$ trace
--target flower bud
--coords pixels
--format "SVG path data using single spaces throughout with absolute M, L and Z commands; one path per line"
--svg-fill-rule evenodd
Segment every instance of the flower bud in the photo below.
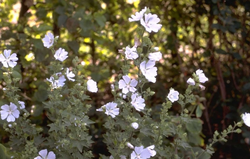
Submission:
M 134 147 L 131 143 L 127 142 L 126 144 L 129 148 L 134 149 Z

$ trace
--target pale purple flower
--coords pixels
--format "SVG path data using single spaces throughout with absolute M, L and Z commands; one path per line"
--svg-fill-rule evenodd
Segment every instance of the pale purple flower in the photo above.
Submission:
M 131 100 L 132 100 L 131 103 L 137 111 L 140 111 L 144 109 L 145 105 L 144 101 L 145 103 L 145 101 L 141 96 L 136 93 L 134 93 L 133 95 L 132 93 Z
M 141 12 L 136 12 L 134 16 L 133 14 L 130 19 L 129 17 L 129 22 L 138 21 L 140 21 L 142 18 L 147 9 L 147 7 L 145 7 L 145 8 L 140 11 Z
M 95 110 L 98 111 L 104 111 L 105 109 L 105 114 L 109 115 L 113 118 L 115 118 L 116 115 L 119 115 L 119 108 L 117 108 L 117 103 L 111 102 L 110 102 L 106 104 L 105 105 L 98 109 Z
M 54 58 L 55 56 L 55 59 L 60 61 L 63 62 L 68 56 L 67 57 L 68 53 L 68 52 L 64 50 L 66 49 L 59 48 L 55 53 Z
M 155 146 L 153 145 L 149 146 L 147 148 L 149 151 L 152 157 L 154 157 L 156 155 L 156 151 L 154 150 Z
M 18 101 L 18 102 L 21 106 L 18 108 L 23 109 L 25 108 L 25 103 L 22 101 Z
M 72 79 L 76 76 L 75 75 L 72 71 L 70 73 L 69 68 L 66 69 L 66 74 L 67 78 L 71 81 L 75 81 L 75 79 Z
M 148 31 L 150 33 L 152 32 L 150 31 L 157 32 L 161 29 L 162 25 L 157 23 L 161 22 L 160 21 L 160 20 L 156 14 L 153 14 L 153 15 L 151 13 L 143 15 L 145 16 L 145 21 L 144 18 L 141 18 L 140 20 L 141 24 L 145 27 L 146 31 Z
M 7 118 L 7 121 L 10 122 L 14 122 L 16 118 L 19 118 L 19 114 L 20 114 L 19 110 L 18 110 L 16 105 L 12 103 L 9 104 L 11 105 L 7 105 L 7 104 L 1 106 L 1 109 L 3 110 L 0 111 L 1 115 L 1 119 L 4 120 Z
M 178 101 L 179 97 L 179 92 L 174 90 L 175 89 L 170 89 L 170 91 L 167 97 L 172 103 L 176 101 Z
M 138 80 L 132 79 L 132 81 L 128 75 L 125 76 L 123 76 L 123 79 L 119 80 L 119 89 L 122 89 L 122 91 L 125 95 L 126 94 L 129 92 L 135 92 L 136 90 L 136 88 L 135 88 L 138 82 L 136 81 Z
M 49 48 L 53 45 L 54 41 L 54 35 L 51 33 L 46 34 L 48 35 L 44 35 L 46 36 L 42 39 L 44 46 L 45 47 Z
M 242 116 L 242 118 L 245 124 L 249 127 L 250 127 L 250 113 L 244 113 Z
M 155 61 L 159 61 L 161 58 L 162 60 L 162 56 L 161 52 L 155 52 L 153 53 L 149 53 L 148 59 L 149 58 L 151 60 Z
M 17 55 L 16 53 L 11 54 L 11 50 L 4 50 L 4 53 L 2 54 L 0 54 L 0 62 L 2 62 L 3 66 L 9 68 L 7 67 L 12 67 L 12 68 L 16 66 L 17 62 L 16 61 L 18 60 Z
M 194 79 L 190 78 L 187 80 L 187 83 L 191 85 L 195 85 L 195 83 Z
M 48 153 L 47 149 L 43 149 L 45 150 L 41 150 L 39 153 L 40 156 L 35 157 L 34 159 L 56 159 L 56 156 L 54 152 L 52 151 L 51 151 Z
M 202 83 L 206 83 L 204 82 L 208 81 L 208 79 L 203 72 L 203 70 L 198 69 L 196 72 L 196 74 L 199 78 L 199 82 Z
M 56 73 L 56 76 L 60 76 L 59 77 L 56 81 L 52 75 L 49 79 L 47 78 L 46 77 L 47 81 L 49 81 L 51 83 L 52 89 L 56 88 L 63 87 L 65 83 L 64 83 L 66 80 L 64 75 L 61 74 L 63 73 L 58 72 L 60 73 Z
M 131 59 L 131 60 L 139 58 L 138 57 L 137 51 L 135 47 L 130 48 L 128 45 L 125 49 L 125 55 L 127 59 Z
M 91 79 L 90 78 L 87 82 L 87 87 L 88 91 L 95 93 L 98 91 L 97 83 L 93 80 Z
M 140 65 L 140 69 L 142 73 L 148 81 L 155 83 L 156 81 L 156 77 L 155 77 L 157 74 L 157 68 L 153 66 L 155 66 L 155 61 L 151 60 L 147 61 L 149 62 L 143 61 Z
M 147 159 L 151 157 L 151 153 L 150 152 L 147 148 L 145 148 L 142 146 L 138 147 L 135 147 L 133 152 L 131 154 L 131 159 Z
M 133 122 L 132 124 L 131 122 L 131 126 L 135 129 L 138 129 L 139 125 L 137 122 Z

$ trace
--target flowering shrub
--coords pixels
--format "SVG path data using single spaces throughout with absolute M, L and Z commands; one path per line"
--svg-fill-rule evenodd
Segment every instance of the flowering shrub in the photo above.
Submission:
M 139 26 L 136 30 L 136 36 L 135 45 L 131 48 L 127 46 L 121 51 L 123 58 L 122 73 L 118 75 L 113 84 L 112 93 L 114 97 L 114 101 L 105 104 L 96 110 L 100 116 L 104 116 L 105 122 L 103 126 L 106 130 L 103 138 L 109 152 L 110 156 L 99 155 L 103 158 L 129 158 L 133 159 L 162 158 L 210 158 L 214 151 L 212 147 L 215 142 L 224 142 L 229 133 L 239 133 L 242 131 L 236 127 L 241 127 L 242 122 L 238 122 L 227 128 L 221 133 L 215 132 L 212 142 L 203 149 L 200 146 L 200 138 L 202 127 L 202 122 L 199 118 L 201 117 L 203 108 L 198 103 L 203 100 L 195 93 L 206 88 L 202 85 L 209 80 L 199 68 L 187 81 L 187 89 L 183 93 L 171 88 L 165 102 L 158 112 L 152 112 L 153 105 L 149 106 L 147 102 L 154 93 L 149 86 L 146 89 L 146 83 L 156 83 L 157 69 L 156 64 L 162 57 L 161 52 L 154 46 L 148 35 L 152 32 L 158 32 L 161 28 L 160 20 L 156 14 L 152 14 L 149 9 L 145 7 L 142 11 L 136 13 L 129 18 L 129 22 L 138 22 Z M 45 47 L 50 49 L 55 59 L 48 67 L 51 76 L 45 80 L 51 85 L 47 89 L 49 92 L 49 100 L 43 102 L 45 108 L 48 112 L 46 115 L 50 121 L 47 132 L 33 125 L 29 119 L 30 112 L 26 110 L 24 102 L 18 100 L 19 96 L 16 93 L 20 90 L 14 85 L 21 79 L 13 76 L 13 69 L 16 65 L 18 59 L 15 53 L 11 54 L 11 50 L 5 50 L 4 55 L 0 54 L 0 60 L 3 64 L 5 88 L 5 98 L 9 100 L 10 105 L 7 103 L 1 106 L 1 119 L 7 121 L 4 125 L 4 130 L 10 133 L 10 141 L 9 143 L 11 152 L 6 153 L 6 158 L 19 158 L 23 159 L 32 158 L 36 159 L 75 158 L 93 158 L 92 147 L 93 140 L 89 133 L 91 124 L 98 121 L 91 121 L 87 114 L 92 105 L 89 104 L 90 98 L 85 92 L 96 93 L 98 90 L 97 83 L 93 80 L 78 74 L 80 67 L 79 60 L 75 56 L 72 68 L 65 68 L 63 63 L 68 57 L 68 53 L 65 49 L 61 48 L 55 51 L 59 38 L 54 36 L 52 33 L 48 33 L 42 40 Z M 176 104 L 181 107 L 180 111 L 176 114 L 169 113 L 169 109 Z M 242 118 L 249 127 L 249 114 L 244 114 Z

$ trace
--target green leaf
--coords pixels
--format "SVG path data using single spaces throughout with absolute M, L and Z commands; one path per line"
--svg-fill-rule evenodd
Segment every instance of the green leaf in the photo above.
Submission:
M 106 18 L 100 13 L 95 13 L 94 16 L 94 18 L 97 23 L 100 27 L 104 27 L 106 22 Z
M 78 42 L 76 41 L 70 41 L 69 40 L 68 45 L 70 48 L 71 49 L 72 49 L 75 54 L 78 54 L 79 47 L 80 47 Z
M 12 75 L 14 78 L 22 79 L 22 75 L 18 72 L 19 71 L 13 70 Z
M 227 55 L 230 54 L 225 51 L 221 49 L 216 49 L 215 52 L 219 54 L 222 54 Z
M 45 101 L 48 97 L 48 93 L 46 89 L 42 88 L 41 88 L 36 91 L 38 92 L 35 92 L 34 96 L 35 100 L 41 102 Z
M 202 129 L 202 121 L 199 119 L 191 119 L 187 120 L 189 122 L 186 123 L 186 127 L 189 132 L 194 133 L 200 133 Z
M 6 147 L 4 145 L 0 144 L 0 159 L 9 159 L 10 158 L 7 153 Z
M 202 115 L 202 110 L 200 106 L 197 106 L 196 111 L 196 117 L 201 117 Z
M 59 16 L 58 21 L 58 26 L 62 27 L 63 26 L 64 26 L 68 18 L 65 14 L 63 14 Z
M 210 159 L 211 157 L 211 155 L 201 148 L 199 147 L 193 147 L 193 151 L 194 153 L 198 153 L 197 158 L 198 159 Z

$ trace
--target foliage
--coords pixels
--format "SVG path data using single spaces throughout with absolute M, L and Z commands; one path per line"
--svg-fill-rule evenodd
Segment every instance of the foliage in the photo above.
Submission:
M 0 71 L 1 85 L 1 105 L 12 102 L 18 105 L 18 101 L 25 101 L 26 109 L 22 110 L 20 118 L 10 128 L 4 121 L 0 122 L 5 131 L 1 130 L 0 134 L 3 144 L 8 148 L 10 143 L 14 150 L 24 155 L 35 157 L 42 148 L 46 148 L 57 151 L 56 144 L 62 152 L 55 153 L 68 158 L 79 158 L 79 154 L 85 154 L 87 158 L 93 155 L 98 158 L 100 154 L 107 156 L 111 153 L 114 157 L 122 152 L 132 152 L 125 144 L 129 142 L 136 146 L 154 144 L 157 155 L 164 156 L 173 152 L 179 152 L 174 155 L 206 158 L 207 152 L 212 151 L 211 146 L 204 150 L 200 148 L 211 143 L 214 131 L 221 132 L 225 129 L 230 132 L 226 127 L 241 120 L 239 115 L 249 110 L 249 76 L 249 21 L 250 3 L 244 0 L 224 1 L 220 0 L 204 1 L 200 0 L 154 1 L 137 1 L 132 3 L 122 0 L 97 0 L 93 1 L 71 0 L 48 0 L 44 1 L 20 0 L 2 0 L 0 6 L 0 37 L 1 53 L 6 49 L 10 49 L 18 55 L 18 65 L 11 70 L 5 70 L 3 66 Z M 132 111 L 128 101 L 119 96 L 118 81 L 124 75 L 129 73 L 136 76 L 141 61 L 137 61 L 131 67 L 129 61 L 122 61 L 123 55 L 117 51 L 127 46 L 133 46 L 138 37 L 142 42 L 142 46 L 149 48 L 157 46 L 163 54 L 162 60 L 156 64 L 158 70 L 157 83 L 139 83 L 138 87 L 146 101 L 147 109 L 143 112 Z M 230 136 L 230 143 L 214 144 L 217 150 L 213 157 L 217 158 L 221 153 L 225 157 L 238 158 L 249 158 L 249 129 L 244 125 L 242 134 Z M 161 20 L 162 28 L 158 33 L 144 34 L 144 40 L 137 28 L 137 23 L 128 23 L 128 18 L 135 12 L 145 7 L 149 6 L 151 12 L 157 14 Z M 70 67 L 76 75 L 76 83 L 66 82 L 67 86 L 52 91 L 46 80 L 53 74 L 59 72 L 62 67 Z M 41 40 L 47 32 L 52 30 L 55 36 L 60 36 L 54 49 L 61 47 L 68 51 L 69 55 L 68 59 L 62 63 L 53 60 L 53 53 L 48 49 L 44 47 Z M 205 91 L 200 92 L 197 85 L 193 87 L 185 85 L 187 80 L 198 67 L 202 69 L 209 78 Z M 124 107 L 118 118 L 120 122 L 94 111 L 110 101 L 115 101 Z M 171 87 L 183 94 L 178 102 L 172 105 L 166 97 Z M 89 77 L 98 82 L 99 92 L 95 94 L 86 91 L 86 81 Z M 136 118 L 140 119 L 140 130 L 132 130 L 130 124 Z M 149 50 L 141 48 L 145 57 Z M 110 83 L 114 83 L 115 91 L 110 88 Z M 144 78 L 139 72 L 139 78 Z M 68 157 L 69 153 L 76 155 Z M 242 153 L 237 153 L 240 148 Z

